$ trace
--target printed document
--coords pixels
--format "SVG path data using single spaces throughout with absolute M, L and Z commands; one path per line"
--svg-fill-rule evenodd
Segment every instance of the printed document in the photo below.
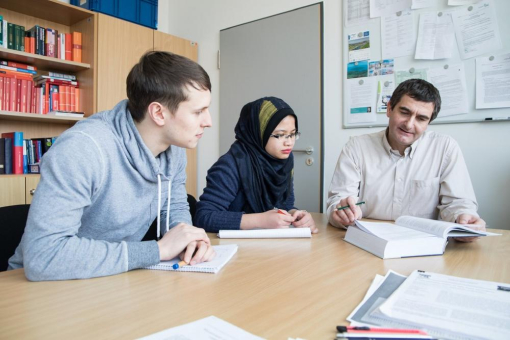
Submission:
M 454 42 L 454 33 L 452 20 L 450 13 L 444 13 L 440 16 L 435 12 L 431 12 L 429 13 L 422 13 L 420 17 L 417 42 L 416 47 L 415 59 L 441 59 L 450 58 L 452 55 L 452 49 Z
M 343 0 L 344 6 L 344 23 L 346 27 L 355 25 L 364 24 L 370 19 L 369 15 L 370 5 L 369 0 Z
M 379 308 L 374 314 L 382 313 L 385 317 L 402 322 L 422 326 L 429 334 L 439 338 L 500 339 L 510 339 L 510 284 L 469 279 L 420 271 L 414 271 L 400 286 Z
M 249 333 L 225 321 L 214 316 L 209 316 L 209 317 L 186 324 L 165 330 L 139 339 L 142 340 L 193 340 L 197 339 L 210 340 L 235 340 L 239 339 L 254 340 L 262 340 L 264 339 Z
M 471 6 L 473 10 L 469 11 L 467 7 L 454 11 L 452 15 L 459 52 L 462 59 L 466 59 L 478 56 L 482 54 L 489 53 L 502 48 L 502 45 L 495 12 L 495 8 L 493 2 L 489 0 L 485 0 Z
M 347 106 L 349 111 L 345 113 L 346 115 L 346 121 L 348 124 L 376 122 L 376 118 L 375 105 L 377 97 L 377 81 L 376 77 L 363 78 L 361 85 L 359 79 L 347 79 L 347 98 L 348 104 Z
M 493 56 L 492 61 L 490 57 L 482 57 L 476 59 L 476 109 L 493 108 L 510 107 L 510 53 L 499 55 Z
M 391 15 L 400 11 L 407 10 L 411 8 L 412 4 L 412 0 L 370 0 L 370 18 L 380 17 L 385 16 Z
M 392 58 L 410 55 L 414 53 L 416 40 L 414 31 L 413 16 L 412 12 L 409 10 L 407 11 L 403 11 L 399 16 L 395 13 L 381 18 L 381 29 L 382 51 L 382 55 L 383 59 L 387 59 Z
M 418 9 L 431 7 L 436 5 L 436 1 L 438 0 L 412 0 L 412 4 L 411 8 L 414 9 Z
M 429 80 L 439 91 L 441 95 L 441 109 L 439 113 L 438 118 L 454 115 L 468 113 L 468 100 L 464 66 L 463 64 L 459 64 L 455 65 L 451 65 L 446 69 L 443 67 L 432 68 L 428 70 L 428 76 Z

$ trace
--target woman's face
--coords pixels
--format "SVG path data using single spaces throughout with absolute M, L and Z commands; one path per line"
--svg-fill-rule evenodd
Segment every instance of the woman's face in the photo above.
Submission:
M 265 149 L 270 155 L 278 159 L 287 159 L 290 155 L 295 143 L 295 135 L 296 131 L 295 124 L 295 119 L 293 115 L 288 115 L 282 120 L 272 133 L 267 142 Z M 279 136 L 277 138 L 273 136 Z

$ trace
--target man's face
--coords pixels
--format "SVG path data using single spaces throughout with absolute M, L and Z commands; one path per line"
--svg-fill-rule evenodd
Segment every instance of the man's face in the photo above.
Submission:
M 389 143 L 392 148 L 398 150 L 402 155 L 406 148 L 415 142 L 426 130 L 429 124 L 434 108 L 434 103 L 428 103 L 415 100 L 407 95 L 404 95 L 398 103 L 393 107 L 388 104 L 387 111 L 387 115 L 389 119 L 388 138 Z
M 180 103 L 176 111 L 172 115 L 167 108 L 165 114 L 168 119 L 168 124 L 166 124 L 168 143 L 172 145 L 190 149 L 196 147 L 200 138 L 201 138 L 205 128 L 212 126 L 211 116 L 209 110 L 211 99 L 211 93 L 207 90 L 198 90 L 192 87 L 187 87 L 186 92 L 187 92 L 188 100 Z

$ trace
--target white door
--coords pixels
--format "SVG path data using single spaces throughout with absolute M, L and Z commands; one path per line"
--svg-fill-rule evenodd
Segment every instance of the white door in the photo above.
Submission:
M 322 74 L 322 4 L 320 3 L 222 30 L 220 37 L 220 154 L 224 154 L 235 140 L 234 128 L 244 104 L 265 96 L 273 96 L 281 98 L 293 108 L 298 118 L 301 137 L 296 143 L 294 151 L 294 180 L 296 203 L 297 208 L 315 212 L 322 212 L 323 165 L 322 138 L 323 104 Z

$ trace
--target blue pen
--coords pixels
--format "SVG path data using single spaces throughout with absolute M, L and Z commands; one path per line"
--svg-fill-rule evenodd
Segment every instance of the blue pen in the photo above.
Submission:
M 183 260 L 181 261 L 178 263 L 177 263 L 172 266 L 173 269 L 176 270 L 183 266 L 188 265 L 188 263 L 187 263 Z

